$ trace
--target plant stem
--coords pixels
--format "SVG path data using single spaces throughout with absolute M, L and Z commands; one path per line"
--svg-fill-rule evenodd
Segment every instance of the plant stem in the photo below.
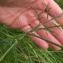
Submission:
M 18 43 L 16 39 L 15 40 L 15 41 L 9 49 L 4 53 L 2 57 L 0 57 L 0 63 L 3 59 L 12 48 Z
M 47 42 L 57 46 L 63 48 L 63 46 L 59 45 L 52 41 L 46 39 L 38 36 L 34 34 L 28 34 L 34 36 L 43 40 Z

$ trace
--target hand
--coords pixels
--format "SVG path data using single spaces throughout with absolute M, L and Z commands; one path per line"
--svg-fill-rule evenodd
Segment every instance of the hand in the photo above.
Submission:
M 26 0 L 8 0 L 10 1 L 7 0 L 7 2 L 1 2 L 0 5 L 0 17 L 1 23 L 2 23 L 13 28 L 17 28 L 24 31 L 25 32 L 26 30 L 26 32 L 30 31 L 30 28 L 32 30 L 37 27 L 38 24 L 39 26 L 39 23 L 42 24 L 46 22 L 47 18 L 47 13 L 46 10 L 45 12 L 46 8 L 47 5 L 48 9 L 50 9 L 48 17 L 48 21 L 49 20 L 53 17 L 58 16 L 62 14 L 62 9 L 52 0 L 28 0 L 30 1 Z M 42 30 L 34 31 L 34 35 L 35 34 L 40 37 L 44 38 L 53 42 L 57 44 L 62 46 L 63 44 L 63 31 L 62 33 L 63 29 L 62 31 L 56 27 L 52 28 L 49 29 L 51 30 L 57 33 L 58 34 L 53 33 L 49 31 L 47 31 L 47 34 L 45 30 Z M 55 49 L 56 50 L 60 50 L 61 48 L 57 46 L 52 44 L 40 39 L 40 38 L 30 35 L 28 35 L 37 45 L 43 49 L 47 49 L 49 46 L 49 45 Z M 44 25 L 40 25 L 39 28 L 44 28 L 46 26 L 54 26 L 54 24 L 58 24 L 58 23 L 62 25 L 63 23 L 62 19 L 63 21 L 63 15 L 62 17 L 57 19 L 58 20 L 52 20 L 52 22 L 49 22 Z M 36 16 L 36 12 L 34 12 L 34 10 L 30 7 L 33 7 L 38 13 L 41 13 L 41 14 L 39 15 L 42 17 L 39 21 Z M 42 13 L 41 12 L 44 12 Z

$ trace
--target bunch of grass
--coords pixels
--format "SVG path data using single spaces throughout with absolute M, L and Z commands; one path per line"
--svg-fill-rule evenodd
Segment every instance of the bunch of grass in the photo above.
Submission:
M 40 24 L 36 27 L 36 28 L 26 33 L 22 31 L 16 29 L 12 29 L 4 25 L 0 25 L 0 63 L 63 63 L 63 58 L 62 60 L 63 55 L 63 46 L 61 46 L 52 42 L 53 41 L 50 41 L 44 38 L 39 37 L 32 33 L 32 34 L 29 33 L 35 31 L 39 30 L 43 30 L 47 31 L 49 29 L 54 27 L 58 27 L 58 28 L 62 26 L 60 25 L 55 25 L 51 27 L 39 28 Z M 27 37 L 27 34 L 29 34 L 39 38 L 48 42 L 57 46 L 61 47 L 62 49 L 61 51 L 54 51 L 51 47 L 47 50 L 43 50 L 41 49 L 32 42 L 32 40 L 29 40 L 31 39 Z M 37 18 L 40 22 L 40 15 L 42 12 L 39 14 L 38 13 L 32 6 L 32 10 L 35 12 L 36 12 Z M 50 20 L 46 22 L 46 23 L 50 21 L 61 17 L 63 14 L 60 16 L 54 17 Z M 57 3 L 62 2 L 63 2 L 62 0 L 60 1 L 61 0 L 57 0 L 59 1 L 55 0 Z M 48 10 L 47 12 L 47 20 L 48 18 Z M 62 8 L 62 3 L 61 5 L 59 4 Z

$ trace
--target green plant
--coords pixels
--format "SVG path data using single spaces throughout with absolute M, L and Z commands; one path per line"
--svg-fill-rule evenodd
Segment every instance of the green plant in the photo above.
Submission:
M 29 33 L 25 33 L 25 32 L 19 30 L 13 29 L 10 28 L 4 25 L 0 25 L 0 63 L 63 63 L 63 58 L 62 60 L 63 54 L 63 49 L 60 51 L 55 51 L 51 48 L 50 48 L 47 50 L 43 50 L 37 47 L 26 35 L 31 33 L 27 32 Z M 44 28 L 43 29 L 44 30 L 46 30 L 46 33 L 48 29 L 55 27 L 59 27 L 58 28 L 62 26 L 60 25 L 53 25 L 55 26 Z M 39 30 L 43 30 L 41 29 L 43 28 L 39 28 L 40 24 L 39 24 L 36 28 L 30 31 L 31 32 Z M 39 15 L 33 7 L 33 11 L 35 11 L 37 15 L 38 18 L 37 18 L 40 22 L 40 14 L 43 12 L 41 12 Z M 44 38 L 39 37 L 33 34 L 30 35 L 32 35 L 42 39 L 46 41 L 47 41 L 46 39 Z M 56 16 L 58 17 L 53 17 L 50 21 L 54 19 L 56 19 L 62 16 Z M 54 43 L 52 44 L 54 44 L 58 46 L 63 48 L 63 47 Z M 62 1 L 57 0 L 59 1 L 56 0 L 58 3 Z M 47 20 L 48 18 L 48 11 L 47 13 Z M 50 41 L 48 41 L 48 42 L 53 43 Z M 59 5 L 62 6 L 62 5 L 63 4 Z M 49 22 L 48 20 L 47 22 Z

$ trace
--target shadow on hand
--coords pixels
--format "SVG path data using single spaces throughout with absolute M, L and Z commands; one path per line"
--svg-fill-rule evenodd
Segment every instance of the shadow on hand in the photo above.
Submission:
M 0 6 L 7 7 L 25 7 L 32 4 L 35 0 L 0 0 Z M 32 1 L 32 2 L 31 3 L 31 1 Z

